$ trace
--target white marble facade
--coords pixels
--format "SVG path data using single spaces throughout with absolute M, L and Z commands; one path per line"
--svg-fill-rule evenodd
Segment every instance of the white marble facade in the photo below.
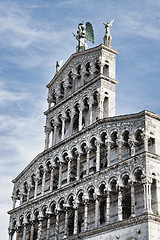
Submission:
M 139 113 L 121 116 L 115 116 L 115 86 L 117 82 L 115 74 L 115 67 L 117 51 L 105 45 L 99 45 L 97 47 L 73 54 L 57 73 L 47 86 L 48 90 L 48 108 L 45 113 L 46 118 L 45 135 L 45 149 L 31 161 L 29 165 L 12 181 L 14 185 L 12 194 L 13 204 L 13 209 L 9 211 L 10 216 L 9 231 L 9 240 L 38 240 L 87 239 L 100 240 L 107 239 L 114 240 L 118 239 L 129 240 L 158 240 L 160 235 L 160 116 L 148 111 L 143 111 Z

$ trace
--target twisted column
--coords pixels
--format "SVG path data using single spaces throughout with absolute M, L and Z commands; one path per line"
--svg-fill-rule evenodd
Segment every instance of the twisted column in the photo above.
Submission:
M 74 234 L 77 234 L 78 232 L 78 209 L 79 205 L 78 202 L 74 201 L 74 206 L 73 204 L 74 212 Z
M 110 193 L 108 190 L 106 193 L 106 224 L 110 224 Z
M 87 158 L 86 161 L 86 175 L 89 176 L 90 164 L 90 151 L 91 151 L 89 147 L 86 146 L 87 155 L 86 158 Z
M 111 141 L 107 141 L 106 139 L 105 144 L 107 147 L 107 166 L 108 168 L 111 164 L 111 145 L 112 145 Z
M 55 231 L 55 240 L 58 240 L 59 230 L 59 225 L 60 217 L 60 213 L 57 209 L 56 211 L 55 215 L 56 213 L 56 218 Z
M 68 237 L 68 218 L 69 210 L 67 206 L 65 209 L 65 220 L 64 233 L 64 239 Z
M 38 220 L 39 222 L 38 226 L 37 239 L 35 240 L 41 240 L 42 230 L 42 226 L 43 218 L 41 217 L 40 216 Z

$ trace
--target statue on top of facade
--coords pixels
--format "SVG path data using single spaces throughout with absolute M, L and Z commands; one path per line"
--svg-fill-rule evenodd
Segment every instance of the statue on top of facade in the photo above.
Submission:
M 83 23 L 79 23 L 78 28 L 77 35 L 73 33 L 74 37 L 78 40 L 78 46 L 76 48 L 77 52 L 79 52 L 83 51 L 87 49 L 86 40 L 86 39 L 93 43 L 94 43 L 94 32 L 92 24 L 90 22 L 86 22 L 86 27 Z
M 106 32 L 104 38 L 104 45 L 108 46 L 106 47 L 111 47 L 112 38 L 110 32 L 110 27 L 112 27 L 113 23 L 115 20 L 114 19 L 111 21 L 106 23 L 102 23 L 105 25 Z

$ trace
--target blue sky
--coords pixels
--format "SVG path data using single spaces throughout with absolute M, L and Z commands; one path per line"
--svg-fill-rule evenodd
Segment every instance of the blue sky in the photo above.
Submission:
M 55 73 L 55 64 L 57 60 L 67 60 L 71 54 L 75 52 L 76 46 L 76 41 L 71 32 L 76 33 L 78 24 L 82 21 L 90 21 L 93 25 L 95 33 L 95 44 L 88 43 L 89 48 L 98 45 L 102 43 L 105 30 L 103 23 L 115 19 L 115 21 L 111 29 L 112 39 L 112 47 L 119 51 L 117 58 L 117 80 L 119 81 L 116 91 L 116 115 L 139 112 L 144 109 L 160 114 L 160 55 L 160 0 L 154 0 L 74 0 L 18 0 L 6 1 L 1 0 L 0 3 L 0 135 L 1 139 L 0 150 L 0 189 L 1 193 L 0 202 L 0 225 L 1 239 L 7 240 L 8 216 L 6 212 L 11 209 L 12 203 L 10 198 L 13 186 L 11 182 L 36 155 L 44 149 L 44 132 L 45 118 L 42 113 L 47 109 L 47 93 L 46 84 L 51 80 Z

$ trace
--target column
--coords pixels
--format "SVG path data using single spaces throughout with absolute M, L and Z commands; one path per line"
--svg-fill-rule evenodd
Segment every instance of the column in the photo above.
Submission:
M 77 173 L 76 180 L 79 180 L 80 178 L 80 153 L 77 153 Z
M 122 214 L 122 191 L 121 187 L 118 187 L 118 221 L 122 221 L 123 217 Z
M 37 194 L 38 182 L 38 178 L 35 178 L 35 185 L 34 198 L 35 200 L 37 198 Z
M 45 128 L 46 137 L 45 142 L 45 150 L 47 150 L 49 146 L 49 141 L 50 129 L 49 130 L 46 126 Z
M 98 228 L 99 222 L 99 196 L 96 195 L 95 198 L 95 228 Z
M 93 120 L 91 119 L 93 119 L 92 114 L 92 101 L 89 101 L 89 115 L 90 123 L 91 125 Z
M 12 198 L 13 204 L 13 210 L 16 206 L 17 198 L 14 196 L 10 197 Z
M 19 240 L 19 236 L 20 230 L 18 227 L 16 230 L 16 240 Z
M 110 193 L 111 192 L 107 191 L 106 196 L 106 224 L 110 224 Z
M 78 204 L 79 203 L 75 202 L 73 207 L 74 209 L 74 234 L 77 234 L 78 232 Z
M 79 106 L 78 110 L 79 108 L 79 131 L 82 130 L 82 113 L 83 109 L 82 106 Z
M 50 229 L 51 215 L 50 214 L 46 214 L 48 215 L 47 224 L 47 229 L 46 240 L 49 240 L 50 234 Z
M 38 221 L 39 221 L 37 235 L 37 239 L 35 240 L 41 240 L 42 230 L 42 224 L 43 218 L 41 217 L 39 217 Z
M 98 95 L 98 109 L 99 115 L 99 119 L 102 119 L 103 117 L 103 112 L 104 108 L 103 110 L 104 97 L 100 92 Z
M 105 143 L 107 147 L 107 166 L 108 168 L 111 164 L 111 142 L 108 141 L 106 142 Z
M 135 155 L 135 145 L 134 141 L 130 141 L 130 139 L 128 142 L 130 147 L 131 155 L 131 157 Z
M 71 158 L 70 157 L 66 160 L 68 161 L 68 165 L 67 176 L 67 183 L 69 184 L 70 183 L 71 171 Z
M 160 215 L 160 181 L 156 180 L 156 195 L 157 209 L 157 214 Z
M 59 225 L 60 215 L 59 211 L 56 211 L 56 218 L 55 231 L 55 240 L 58 240 L 59 230 Z
M 134 184 L 135 183 L 131 182 L 131 189 L 130 187 L 131 195 L 131 217 L 135 217 L 135 191 Z
M 122 140 L 118 139 L 117 138 L 117 142 L 116 140 L 118 147 L 118 157 L 120 163 L 122 160 L 122 148 L 123 144 Z
M 31 225 L 30 236 L 30 240 L 33 240 L 34 234 L 34 222 L 32 222 Z
M 29 202 L 30 194 L 30 187 L 28 185 L 27 194 L 27 204 Z
M 64 233 L 64 239 L 68 237 L 68 216 L 69 210 L 66 206 L 65 213 L 65 220 Z
M 65 124 L 65 118 L 63 117 L 61 118 L 62 122 L 62 130 L 61 141 L 64 140 L 64 136 Z
M 88 209 L 89 199 L 84 199 L 84 232 L 88 230 Z
M 9 229 L 9 240 L 13 240 L 14 230 L 13 229 Z
M 58 188 L 62 187 L 61 186 L 62 178 L 62 162 L 59 162 L 59 177 Z
M 96 141 L 96 148 L 97 146 L 96 155 L 96 172 L 100 171 L 100 142 Z
M 22 205 L 23 201 L 23 194 L 21 193 L 19 194 L 20 198 L 20 207 Z
M 72 112 L 70 114 L 71 121 L 70 122 L 70 133 L 72 136 L 73 132 L 73 120 L 75 113 L 72 109 Z
M 53 147 L 56 143 L 57 132 L 57 128 L 58 124 L 54 122 L 54 129 L 52 139 L 52 145 Z
M 146 179 L 143 181 L 144 191 L 144 211 L 147 212 L 152 213 L 151 202 L 151 181 Z
M 52 166 L 51 170 L 50 181 L 50 192 L 54 191 L 53 190 L 53 182 L 54 178 L 53 180 L 54 176 L 54 168 Z
M 90 150 L 87 146 L 86 151 L 87 149 L 87 154 L 86 159 L 87 157 L 86 162 L 86 175 L 88 176 L 89 175 L 90 165 Z
M 26 240 L 26 234 L 27 226 L 28 225 L 24 224 L 23 231 L 23 236 L 22 240 Z
M 46 174 L 46 170 L 43 171 L 42 183 L 41 196 L 43 196 L 45 191 L 45 184 Z

